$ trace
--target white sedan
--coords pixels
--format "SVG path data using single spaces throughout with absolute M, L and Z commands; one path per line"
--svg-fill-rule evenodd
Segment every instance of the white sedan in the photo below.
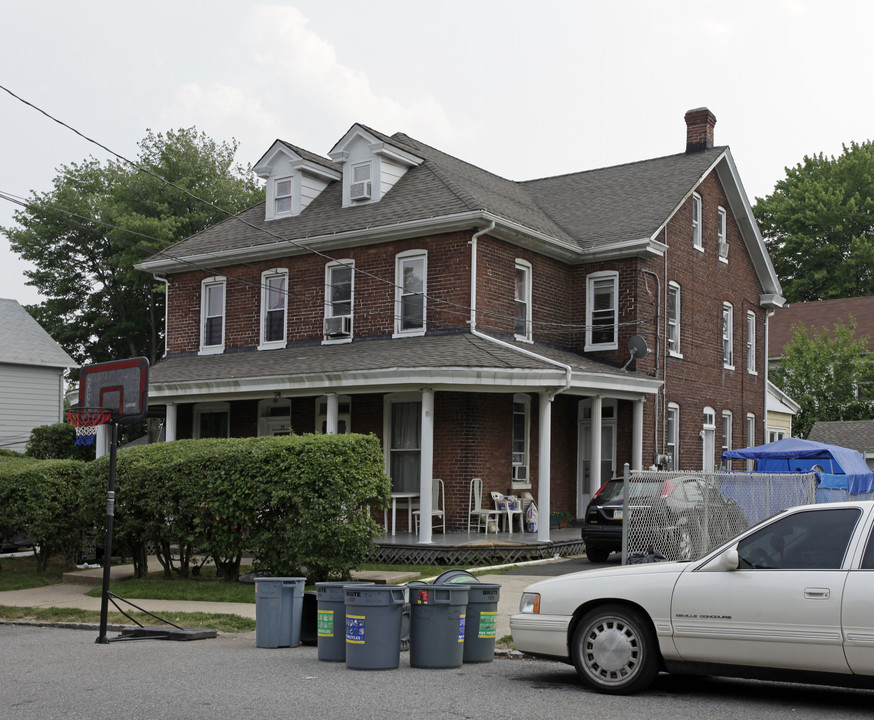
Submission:
M 573 663 L 582 680 L 597 691 L 627 695 L 648 687 L 660 671 L 823 683 L 874 688 L 874 501 L 796 507 L 779 513 L 699 559 L 690 562 L 650 563 L 573 573 L 534 583 L 523 593 L 519 613 L 511 617 L 510 626 L 516 648 L 524 653 Z

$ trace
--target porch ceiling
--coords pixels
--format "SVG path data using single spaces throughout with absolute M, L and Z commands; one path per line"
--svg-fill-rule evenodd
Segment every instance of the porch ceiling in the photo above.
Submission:
M 481 392 L 547 391 L 565 387 L 566 373 L 554 365 L 466 333 L 397 339 L 370 340 L 339 345 L 306 345 L 266 351 L 250 349 L 214 355 L 189 355 L 165 357 L 150 370 L 150 402 L 259 397 L 278 391 L 286 395 L 309 395 L 340 391 L 347 393 L 399 391 L 427 386 L 436 389 Z M 571 352 L 519 343 L 520 348 L 572 367 L 572 382 L 568 392 L 583 395 L 605 393 L 613 397 L 638 397 L 656 392 L 661 382 Z

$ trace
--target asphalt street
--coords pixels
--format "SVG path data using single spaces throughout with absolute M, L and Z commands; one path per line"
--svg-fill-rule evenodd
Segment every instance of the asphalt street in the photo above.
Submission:
M 726 720 L 840 719 L 870 718 L 874 693 L 715 679 L 660 678 L 650 692 L 629 698 L 592 694 L 578 682 L 573 668 L 557 663 L 532 660 L 502 659 L 443 670 L 411 668 L 408 653 L 402 653 L 397 670 L 364 671 L 348 669 L 344 663 L 319 662 L 316 648 L 257 649 L 252 633 L 189 642 L 135 641 L 97 645 L 92 631 L 21 625 L 0 625 L 0 716 L 17 720 L 99 720 L 108 719 L 201 720 L 304 718 L 311 720 L 411 718 L 515 719 L 589 717 L 601 720 L 650 720 L 654 718 Z

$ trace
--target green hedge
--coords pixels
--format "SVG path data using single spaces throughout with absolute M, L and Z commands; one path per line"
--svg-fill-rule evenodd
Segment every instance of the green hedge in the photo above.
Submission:
M 253 554 L 256 569 L 278 575 L 295 575 L 305 571 L 310 583 L 330 577 L 346 577 L 367 555 L 381 527 L 371 519 L 370 509 L 381 510 L 389 505 L 390 483 L 383 470 L 383 453 L 375 436 L 349 435 L 306 435 L 296 436 L 209 440 L 184 440 L 132 448 L 119 453 L 117 459 L 115 536 L 140 565 L 145 561 L 144 546 L 153 545 L 166 574 L 189 574 L 194 552 L 211 554 L 228 581 L 237 578 L 243 551 Z M 90 467 L 103 468 L 109 464 L 106 456 Z
M 98 524 L 105 513 L 101 498 L 101 489 L 90 469 L 90 464 L 75 460 L 40 460 L 4 457 L 0 461 L 0 535 L 7 537 L 22 535 L 30 537 L 39 549 L 37 556 L 39 571 L 44 570 L 50 557 L 59 553 L 63 555 L 68 565 L 72 565 L 81 551 L 86 534 Z

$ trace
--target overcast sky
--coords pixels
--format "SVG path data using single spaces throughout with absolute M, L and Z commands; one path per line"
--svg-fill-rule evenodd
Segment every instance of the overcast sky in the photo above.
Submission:
M 238 139 L 240 163 L 253 164 L 277 137 L 325 156 L 353 123 L 361 122 L 387 134 L 400 131 L 507 178 L 521 181 L 683 152 L 685 145 L 684 112 L 705 105 L 717 116 L 716 143 L 730 145 L 750 200 L 766 195 L 805 154 L 839 154 L 842 144 L 873 137 L 874 103 L 871 42 L 874 3 L 864 0 L 635 0 L 444 0 L 438 3 L 409 0 L 280 0 L 270 3 L 241 0 L 151 0 L 147 2 L 34 0 L 3 4 L 0 84 L 121 154 L 133 159 L 148 128 L 156 132 L 193 126 L 218 140 Z M 106 159 L 104 152 L 0 90 L 0 191 L 22 197 L 49 190 L 58 167 L 91 157 Z M 23 265 L 0 234 L 0 296 L 26 304 L 40 301 L 36 291 L 24 284 Z M 0 226 L 12 225 L 15 206 L 0 199 Z

